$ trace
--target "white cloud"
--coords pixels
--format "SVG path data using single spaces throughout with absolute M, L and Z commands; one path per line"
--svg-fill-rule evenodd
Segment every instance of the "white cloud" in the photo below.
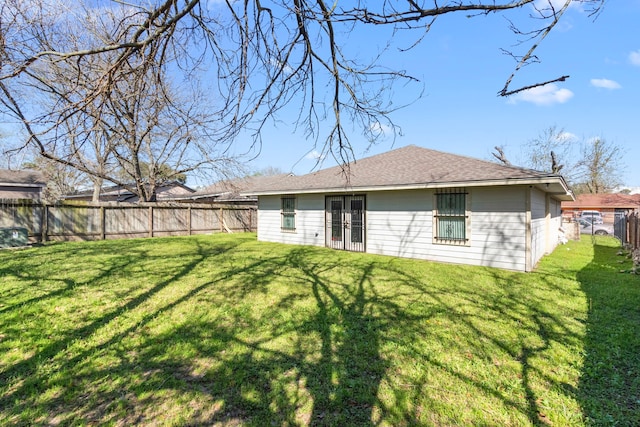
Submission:
M 326 156 L 316 150 L 312 150 L 312 151 L 308 153 L 305 157 L 307 159 L 316 161 L 320 161 L 324 160 L 325 157 Z
M 634 51 L 629 54 L 629 61 L 630 61 L 632 65 L 639 66 L 640 66 L 640 50 L 636 51 Z
M 578 140 L 578 138 L 575 134 L 568 132 L 563 132 L 559 134 L 558 134 L 555 139 L 560 142 L 570 142 Z
M 573 92 L 567 89 L 561 88 L 554 84 L 548 84 L 548 85 L 532 88 L 514 95 L 510 98 L 509 103 L 517 103 L 518 101 L 527 102 L 543 106 L 566 102 L 574 96 Z
M 552 7 L 555 11 L 559 11 L 565 4 L 567 0 L 536 0 L 534 3 L 534 7 L 538 10 L 550 10 Z M 572 1 L 569 6 L 571 8 L 581 8 L 580 2 Z
M 621 88 L 621 85 L 615 81 L 607 79 L 591 79 L 590 82 L 592 86 L 607 89 L 617 89 Z

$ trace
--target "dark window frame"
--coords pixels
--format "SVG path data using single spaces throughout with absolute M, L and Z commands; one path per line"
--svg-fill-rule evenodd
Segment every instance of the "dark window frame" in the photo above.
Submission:
M 468 206 L 469 198 L 469 194 L 464 188 L 459 189 L 444 189 L 436 191 L 434 198 L 434 229 L 433 234 L 435 243 L 453 245 L 468 245 L 470 232 L 469 221 L 469 211 Z
M 281 231 L 286 232 L 296 232 L 296 222 L 297 200 L 296 196 L 281 196 Z

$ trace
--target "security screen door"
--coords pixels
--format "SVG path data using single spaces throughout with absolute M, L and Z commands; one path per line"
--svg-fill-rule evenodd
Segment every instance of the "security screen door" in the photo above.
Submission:
M 360 252 L 365 252 L 365 223 L 364 219 L 365 203 L 365 196 L 326 196 L 326 246 L 331 248 Z

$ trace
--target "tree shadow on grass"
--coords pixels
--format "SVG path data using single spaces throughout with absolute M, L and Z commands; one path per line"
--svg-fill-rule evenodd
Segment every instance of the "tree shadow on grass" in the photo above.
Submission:
M 294 248 L 283 256 L 266 256 L 238 261 L 228 255 L 238 248 L 233 244 L 220 244 L 205 248 L 196 242 L 193 255 L 170 274 L 143 291 L 130 295 L 123 289 L 124 301 L 86 324 L 64 331 L 23 359 L 4 367 L 0 372 L 0 381 L 8 386 L 0 396 L 2 412 L 12 424 L 51 423 L 150 423 L 164 415 L 155 409 L 163 406 L 171 394 L 205 393 L 211 397 L 210 404 L 195 409 L 185 424 L 233 424 L 264 425 L 264 422 L 295 425 L 371 425 L 371 413 L 385 366 L 379 355 L 377 320 L 370 310 L 369 281 L 371 266 L 353 269 L 354 277 L 346 278 L 344 283 L 328 283 L 321 273 L 336 266 L 306 255 L 310 248 Z M 79 342 L 94 337 L 110 325 L 120 323 L 170 286 L 178 284 L 204 263 L 215 263 L 222 267 L 180 296 L 168 299 L 166 303 L 141 315 L 139 319 L 78 352 L 68 350 Z M 229 312 L 217 322 L 194 320 L 158 335 L 147 332 L 153 321 L 181 306 L 189 306 L 218 292 L 229 305 Z M 261 339 L 246 333 L 251 321 L 243 307 L 245 299 L 268 294 L 272 281 L 283 278 L 299 288 L 300 292 L 290 292 L 257 320 L 269 322 L 270 333 Z M 149 254 L 128 252 L 111 258 L 108 266 L 91 270 L 93 275 L 86 283 L 99 282 L 116 274 L 128 274 L 140 270 L 139 259 L 148 260 Z M 5 307 L 5 313 L 23 306 L 42 304 L 77 288 L 80 283 L 67 279 L 55 290 L 34 298 L 26 298 L 17 305 Z M 300 298 L 308 299 L 311 290 L 315 301 L 311 317 L 293 320 L 277 317 Z M 194 360 L 172 350 L 185 345 L 193 347 L 194 355 L 216 356 L 223 362 L 218 368 L 194 369 Z M 104 352 L 119 360 L 103 367 L 84 365 Z M 281 338 L 297 340 L 294 351 L 280 351 L 274 342 Z M 13 273 L 26 282 L 38 282 L 44 279 L 31 272 Z M 134 348 L 121 345 L 132 336 L 140 336 L 142 345 Z M 85 393 L 78 386 L 83 384 L 90 390 Z M 37 419 L 28 418 L 32 408 Z M 57 373 L 52 375 L 49 366 L 55 366 Z
M 39 393 L 43 393 L 47 387 L 59 387 L 48 379 L 51 373 L 42 367 L 67 352 L 74 343 L 88 338 L 129 312 L 137 308 L 171 284 L 185 277 L 206 258 L 224 253 L 233 249 L 238 243 L 230 243 L 219 245 L 213 249 L 205 248 L 194 240 L 193 256 L 169 277 L 164 277 L 149 288 L 141 292 L 121 292 L 122 301 L 114 308 L 106 311 L 90 321 L 75 328 L 48 337 L 47 342 L 34 349 L 29 356 L 0 370 L 0 384 L 11 385 L 0 397 L 0 409 L 12 408 L 7 412 L 17 416 L 27 410 Z M 148 260 L 149 256 L 136 249 L 136 242 L 127 244 L 132 250 L 111 258 L 109 265 L 95 269 L 96 274 L 83 279 L 83 284 L 90 287 L 97 283 L 112 276 L 130 273 L 129 268 L 142 259 Z M 35 305 L 72 291 L 82 284 L 76 280 L 60 279 L 61 286 L 57 289 L 35 298 L 30 298 L 8 307 L 4 307 L 0 313 L 18 310 L 25 306 Z M 56 361 L 58 372 L 72 372 L 74 366 L 93 353 L 115 343 L 132 330 L 135 326 L 114 336 L 99 346 L 89 348 L 72 357 Z M 36 283 L 41 281 L 57 279 L 46 276 L 40 277 L 33 272 L 13 271 L 13 275 L 25 281 Z M 12 325 L 2 324 L 2 330 L 8 333 L 5 339 L 16 338 L 21 332 Z M 85 256 L 94 251 L 99 255 L 100 249 L 90 248 L 76 249 Z M 60 381 L 66 386 L 73 385 L 76 378 L 64 378 Z M 107 373 L 98 371 L 95 375 L 104 375 Z M 64 400 L 69 400 L 73 396 L 64 396 Z M 35 420 L 24 420 L 28 425 Z M 54 398 L 49 404 L 58 404 Z M 65 252 L 68 257 L 74 250 Z M 162 258 L 154 260 L 162 264 Z
M 291 247 L 281 256 L 275 256 L 259 266 L 228 271 L 226 278 L 237 284 L 217 290 L 234 307 L 221 322 L 207 321 L 199 325 L 192 323 L 185 329 L 163 337 L 160 341 L 175 342 L 177 336 L 198 335 L 196 355 L 221 361 L 218 367 L 195 369 L 192 361 L 177 357 L 168 362 L 176 373 L 174 386 L 205 389 L 211 403 L 191 415 L 193 424 L 292 425 L 377 425 L 391 422 L 404 425 L 429 424 L 429 406 L 442 406 L 442 392 L 429 397 L 430 387 L 441 387 L 427 373 L 435 370 L 452 381 L 496 401 L 516 414 L 511 420 L 526 420 L 533 425 L 546 425 L 531 378 L 543 376 L 545 381 L 555 382 L 530 361 L 547 351 L 551 345 L 577 334 L 563 326 L 563 321 L 534 300 L 522 301 L 518 293 L 509 293 L 510 283 L 504 283 L 503 294 L 483 302 L 484 288 L 448 289 L 430 285 L 440 277 L 424 277 L 396 266 L 391 257 L 387 264 L 379 259 L 358 258 L 317 248 Z M 463 352 L 465 356 L 494 364 L 495 350 L 518 363 L 519 368 L 511 380 L 520 381 L 525 397 L 520 398 L 488 381 L 476 377 L 473 370 L 463 369 L 453 360 Z M 527 334 L 522 340 L 513 342 L 478 326 L 488 314 L 520 326 Z M 392 366 L 393 353 L 381 349 L 395 339 L 400 350 L 411 352 L 416 369 L 426 373 L 422 378 L 404 370 L 407 366 Z M 475 338 L 471 342 L 464 338 L 461 343 L 446 343 L 445 326 L 431 328 L 425 323 L 434 319 L 450 320 Z M 433 415 L 434 422 L 452 424 L 472 420 L 447 411 L 465 411 L 457 402 L 450 409 Z M 251 321 L 245 310 L 257 294 L 275 300 Z M 417 342 L 431 332 L 434 340 L 451 347 L 443 354 L 432 353 Z M 156 360 L 167 350 L 151 344 L 143 350 L 143 360 Z M 272 284 L 283 280 L 288 291 L 285 295 L 271 296 Z M 398 287 L 376 287 L 377 276 L 392 277 Z M 157 383 L 166 385 L 166 366 L 157 366 Z M 381 400 L 380 388 L 383 380 L 392 396 Z M 314 303 L 311 307 L 292 309 L 310 299 Z M 246 329 L 263 328 L 268 323 L 265 334 Z M 495 275 L 499 286 L 505 275 Z M 458 391 L 444 389 L 444 396 Z M 467 279 L 462 268 L 459 279 Z M 479 424 L 491 425 L 478 419 Z
M 272 245 L 268 254 L 255 247 L 243 252 L 246 239 L 194 243 L 193 254 L 142 292 L 128 296 L 126 302 L 89 323 L 69 331 L 29 357 L 0 371 L 0 381 L 12 381 L 12 388 L 0 396 L 0 409 L 15 420 L 31 406 L 48 413 L 38 423 L 151 425 L 161 419 L 181 425 L 378 425 L 463 424 L 470 419 L 457 414 L 466 410 L 459 401 L 447 402 L 460 385 L 471 393 L 481 394 L 517 415 L 511 418 L 542 426 L 538 398 L 529 379 L 542 374 L 531 360 L 572 334 L 555 315 L 533 300 L 524 302 L 508 280 L 527 276 L 495 274 L 495 289 L 441 285 L 441 274 L 456 275 L 445 279 L 453 283 L 469 280 L 467 272 L 491 275 L 494 270 L 429 266 L 432 276 L 424 276 L 392 258 L 362 256 L 319 248 Z M 524 399 L 474 373 L 474 363 L 493 366 L 497 353 L 508 362 L 518 361 L 512 380 L 521 383 Z M 486 328 L 485 319 L 492 316 L 527 330 L 524 338 L 517 340 Z M 104 279 L 118 271 L 140 274 L 140 261 L 116 262 L 99 271 Z M 64 357 L 76 340 L 92 337 L 112 323 L 117 331 Z M 184 287 L 184 292 L 168 297 L 159 297 L 169 287 Z M 445 328 L 452 327 L 462 335 L 457 343 Z M 447 350 L 439 353 L 427 346 L 434 342 Z M 401 364 L 394 364 L 394 345 L 400 353 Z M 144 308 L 150 300 L 160 300 L 151 311 Z M 108 362 L 93 362 L 100 353 Z M 60 374 L 51 377 L 52 365 Z M 141 312 L 133 321 L 131 313 Z
M 488 422 L 482 417 L 468 419 L 452 417 L 448 424 L 499 425 L 503 423 L 522 425 L 545 426 L 551 423 L 540 404 L 543 399 L 539 385 L 542 380 L 555 390 L 562 390 L 565 386 L 539 366 L 539 360 L 548 357 L 545 353 L 558 344 L 579 341 L 582 337 L 566 323 L 564 316 L 554 310 L 558 307 L 530 294 L 524 299 L 523 289 L 529 288 L 528 274 L 512 273 L 490 268 L 479 270 L 472 267 L 470 271 L 491 277 L 492 288 L 458 286 L 453 284 L 450 292 L 429 289 L 429 282 L 438 281 L 439 277 L 418 277 L 398 269 L 391 270 L 412 288 L 422 290 L 442 312 L 439 316 L 453 322 L 459 330 L 465 331 L 474 338 L 470 340 L 461 339 L 460 343 L 452 343 L 446 354 L 451 357 L 462 350 L 469 359 L 479 359 L 492 366 L 501 381 L 511 381 L 519 384 L 518 388 L 507 391 L 502 384 L 477 378 L 474 372 L 461 369 L 458 364 L 422 351 L 420 357 L 426 362 L 448 376 L 502 406 L 512 414 L 506 420 Z M 465 274 L 467 267 L 459 266 L 460 276 L 452 281 L 474 283 L 474 279 Z M 503 371 L 499 365 L 506 364 L 516 360 L 512 375 Z M 541 280 L 545 289 L 556 287 L 552 278 Z M 495 330 L 494 322 L 503 327 L 505 331 Z M 517 338 L 508 332 L 512 327 L 517 333 Z M 453 409 L 462 412 L 468 408 L 458 407 Z
M 205 390 L 215 404 L 203 408 L 192 415 L 189 423 L 212 425 L 355 425 L 362 426 L 373 425 L 372 412 L 378 401 L 378 387 L 388 366 L 380 356 L 379 342 L 382 323 L 375 313 L 375 306 L 380 303 L 371 289 L 370 277 L 373 265 L 357 265 L 338 281 L 326 278 L 324 273 L 336 268 L 348 269 L 333 257 L 322 258 L 315 248 L 293 247 L 282 256 L 274 257 L 264 264 L 228 271 L 227 279 L 233 279 L 242 285 L 219 290 L 235 308 L 220 322 L 206 322 L 200 325 L 190 324 L 186 331 L 177 332 L 179 336 L 206 334 L 208 339 L 198 341 L 197 354 L 211 356 L 224 361 L 219 367 L 194 373 L 192 362 L 179 359 L 174 360 L 178 381 Z M 291 285 L 289 291 L 258 315 L 257 325 L 248 325 L 243 302 L 260 294 L 267 296 L 272 281 L 285 280 Z M 311 296 L 314 303 L 290 318 L 286 314 L 295 304 L 308 303 Z M 153 359 L 164 352 L 162 348 L 151 346 L 144 350 L 144 359 Z M 264 334 L 246 332 L 251 327 L 264 328 Z M 165 339 L 174 340 L 176 335 L 172 334 Z
M 588 310 L 583 366 L 577 396 L 581 404 L 586 421 L 591 425 L 640 426 L 640 332 L 640 277 L 619 272 L 621 257 L 617 255 L 619 248 L 612 244 L 606 245 L 603 240 L 595 239 L 593 261 L 578 273 L 577 277 L 587 298 Z

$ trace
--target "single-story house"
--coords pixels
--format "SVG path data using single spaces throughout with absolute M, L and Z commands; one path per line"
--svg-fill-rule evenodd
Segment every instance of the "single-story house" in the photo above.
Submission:
M 156 189 L 156 201 L 173 201 L 193 194 L 195 190 L 177 181 L 170 181 L 160 185 Z M 99 201 L 109 201 L 135 203 L 139 202 L 139 197 L 124 187 L 117 185 L 102 187 L 100 192 Z M 71 200 L 92 201 L 93 195 L 93 190 L 87 190 L 64 196 L 64 200 Z
M 562 176 L 509 166 L 411 145 L 359 160 L 343 167 L 338 166 L 299 176 L 283 176 L 252 188 L 250 194 L 258 196 L 258 240 L 294 244 L 324 246 L 337 249 L 445 262 L 495 267 L 519 271 L 531 271 L 544 254 L 550 253 L 557 245 L 561 236 L 561 202 L 573 200 L 573 196 Z
M 253 207 L 257 207 L 257 196 L 245 194 L 257 185 L 264 185 L 270 181 L 280 179 L 283 175 L 257 175 L 255 176 L 249 176 L 233 179 L 222 180 L 198 190 L 193 193 L 177 199 L 176 201 L 196 203 L 204 203 L 222 205 L 227 205 Z
M 601 212 L 605 223 L 613 223 L 615 218 L 616 213 L 626 214 L 640 209 L 640 194 L 631 195 L 621 194 L 602 193 L 600 194 L 583 194 L 577 195 L 573 201 L 563 201 L 561 205 L 563 216 L 570 218 L 578 217 L 583 210 L 593 210 Z
M 42 193 L 47 184 L 45 177 L 41 172 L 33 170 L 14 170 L 0 169 L 0 199 L 22 199 L 41 200 Z

